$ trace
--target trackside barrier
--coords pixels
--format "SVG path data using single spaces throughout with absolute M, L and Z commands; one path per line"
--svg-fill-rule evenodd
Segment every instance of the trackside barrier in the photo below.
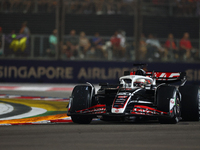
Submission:
M 114 83 L 118 82 L 119 77 L 123 76 L 124 71 L 132 71 L 137 69 L 133 67 L 133 63 L 139 63 L 137 62 L 129 62 L 99 61 L 57 61 L 29 60 L 0 60 L 0 82 L 8 82 L 23 83 L 27 82 L 32 83 L 81 83 L 90 82 L 96 84 L 103 82 Z M 147 69 L 150 71 L 181 72 L 185 71 L 187 73 L 187 77 L 188 81 L 187 84 L 191 84 L 200 85 L 200 65 L 197 63 L 148 63 Z

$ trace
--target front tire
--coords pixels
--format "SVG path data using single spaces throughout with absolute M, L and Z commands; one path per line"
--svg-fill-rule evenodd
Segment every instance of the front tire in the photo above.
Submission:
M 93 117 L 92 115 L 80 114 L 77 111 L 89 108 L 90 107 L 94 104 L 94 99 L 95 89 L 93 89 L 93 87 L 86 85 L 76 85 L 72 92 L 72 99 L 70 103 L 70 108 L 68 112 L 68 115 L 72 117 L 71 118 L 74 123 L 83 124 L 88 124 L 92 121 Z

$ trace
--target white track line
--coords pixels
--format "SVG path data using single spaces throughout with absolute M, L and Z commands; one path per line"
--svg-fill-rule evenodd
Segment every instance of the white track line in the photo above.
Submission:
M 29 117 L 39 115 L 44 113 L 48 111 L 47 110 L 42 108 L 35 107 L 31 107 L 32 109 L 30 112 L 19 115 L 14 116 L 10 117 L 2 118 L 0 120 L 7 120 L 16 119 L 20 119 Z
M 10 104 L 0 103 L 0 115 L 8 113 L 13 111 L 14 110 L 13 106 L 9 105 Z
M 32 86 L 28 87 L 22 87 L 24 86 L 20 87 L 19 87 L 14 90 L 19 91 L 46 91 L 52 89 L 49 87 L 32 87 L 34 86 L 30 87 Z

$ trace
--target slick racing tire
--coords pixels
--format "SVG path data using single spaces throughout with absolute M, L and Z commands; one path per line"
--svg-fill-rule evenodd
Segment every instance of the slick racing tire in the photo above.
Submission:
M 92 116 L 86 115 L 79 115 L 77 112 L 77 111 L 82 110 L 88 108 L 92 106 L 92 103 L 94 96 L 95 91 L 94 90 L 91 86 L 87 85 L 78 85 L 73 89 L 72 94 L 72 98 L 70 110 L 70 114 L 77 114 L 75 115 L 71 115 L 71 118 L 74 123 L 83 124 L 89 124 L 92 120 L 93 119 Z
M 179 88 L 179 90 L 181 94 L 182 98 L 181 102 L 182 110 L 181 108 L 182 119 L 186 121 L 199 121 L 199 91 L 198 93 L 199 87 L 197 86 L 183 86 Z
M 93 97 L 94 93 L 94 91 L 92 91 L 92 87 L 87 85 L 79 85 L 75 87 L 72 92 L 72 96 L 73 100 L 72 100 L 70 112 L 73 113 L 77 112 L 76 111 L 88 108 L 92 106 Z
M 81 124 L 89 124 L 92 120 L 93 118 L 90 116 L 85 116 L 73 115 L 75 116 L 71 116 L 71 118 L 74 123 Z
M 164 112 L 168 112 L 170 116 L 160 117 L 158 119 L 161 124 L 175 124 L 179 122 L 181 114 L 180 105 L 180 99 L 178 90 L 174 87 L 173 86 L 169 86 L 165 85 L 166 86 L 162 86 L 158 87 L 157 92 L 157 97 L 156 95 L 157 101 L 157 109 Z M 174 103 L 175 103 L 171 111 L 170 108 L 170 102 L 171 98 L 174 98 Z

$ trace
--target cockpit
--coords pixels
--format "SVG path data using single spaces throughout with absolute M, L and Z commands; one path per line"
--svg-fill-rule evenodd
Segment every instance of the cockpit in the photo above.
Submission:
M 134 76 L 127 76 L 127 77 L 125 76 L 120 78 L 120 84 L 122 84 L 124 88 L 135 88 L 133 87 L 145 88 L 145 86 L 150 85 L 153 83 L 152 79 L 151 79 L 147 77 L 142 77 L 136 76 L 132 75 Z

